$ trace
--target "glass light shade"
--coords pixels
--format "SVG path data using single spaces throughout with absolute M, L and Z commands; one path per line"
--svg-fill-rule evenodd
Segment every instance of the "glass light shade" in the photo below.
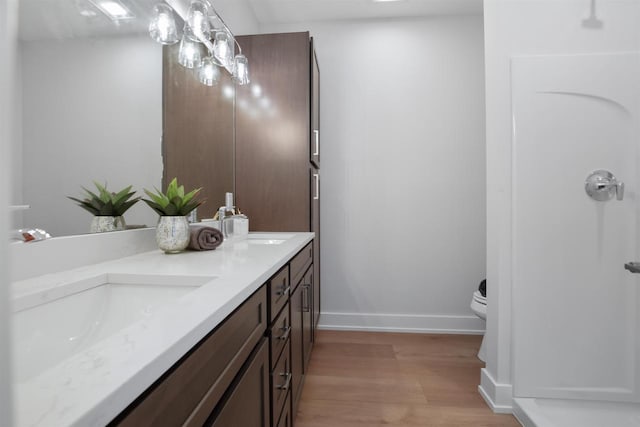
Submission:
M 198 0 L 193 0 L 190 5 L 184 27 L 184 34 L 190 39 L 194 41 L 199 41 L 203 39 L 209 40 L 211 37 L 211 30 L 207 5 L 203 2 Z
M 248 62 L 247 57 L 241 54 L 237 54 L 234 59 L 233 73 L 233 77 L 236 83 L 240 85 L 245 85 L 250 83 Z
M 166 45 L 177 43 L 179 41 L 175 20 L 172 9 L 167 4 L 157 4 L 153 10 L 153 14 L 149 26 L 149 35 L 157 42 Z
M 190 39 L 185 35 L 183 35 L 180 45 L 178 55 L 178 62 L 183 66 L 190 69 L 196 68 L 200 66 L 202 62 L 203 54 L 203 45 Z
M 213 50 L 213 54 L 218 61 L 226 67 L 231 66 L 233 59 L 233 40 L 227 33 L 223 31 L 218 31 L 215 35 Z
M 219 81 L 220 77 L 220 70 L 211 57 L 205 57 L 202 62 L 202 64 L 198 72 L 199 81 L 203 84 L 208 86 L 212 86 L 216 85 Z

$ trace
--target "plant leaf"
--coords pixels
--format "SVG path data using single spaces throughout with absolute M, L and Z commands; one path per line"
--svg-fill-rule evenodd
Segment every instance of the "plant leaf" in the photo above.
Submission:
M 194 196 L 198 194 L 201 190 L 203 188 L 197 188 L 186 194 L 184 197 L 183 203 L 185 204 L 192 200 Z
M 142 199 L 144 202 L 160 215 L 163 216 L 164 214 L 164 208 L 156 203 L 150 200 L 146 199 Z

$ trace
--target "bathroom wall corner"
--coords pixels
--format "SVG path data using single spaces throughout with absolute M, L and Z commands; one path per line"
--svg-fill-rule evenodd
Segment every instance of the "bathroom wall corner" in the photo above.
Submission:
M 513 410 L 513 393 L 511 384 L 498 383 L 487 369 L 483 368 L 481 371 L 481 383 L 478 387 L 479 392 L 489 407 L 496 413 L 501 413 L 510 414 Z

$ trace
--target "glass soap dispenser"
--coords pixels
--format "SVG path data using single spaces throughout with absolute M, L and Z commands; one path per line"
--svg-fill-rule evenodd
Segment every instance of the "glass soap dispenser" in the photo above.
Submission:
M 236 209 L 233 203 L 233 193 L 227 192 L 225 195 L 225 205 L 220 207 L 218 211 L 218 218 L 220 222 L 220 228 L 225 238 L 228 239 L 236 238 L 243 239 L 247 237 L 249 228 L 248 219 L 246 215 L 240 213 L 240 210 L 236 214 Z

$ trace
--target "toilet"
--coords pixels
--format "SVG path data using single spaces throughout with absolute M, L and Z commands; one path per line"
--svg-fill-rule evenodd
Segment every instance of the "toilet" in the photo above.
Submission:
M 486 297 L 483 297 L 479 290 L 474 291 L 470 306 L 473 312 L 481 319 L 486 320 L 487 305 L 486 301 Z M 481 361 L 485 362 L 485 339 L 484 336 L 477 356 Z

